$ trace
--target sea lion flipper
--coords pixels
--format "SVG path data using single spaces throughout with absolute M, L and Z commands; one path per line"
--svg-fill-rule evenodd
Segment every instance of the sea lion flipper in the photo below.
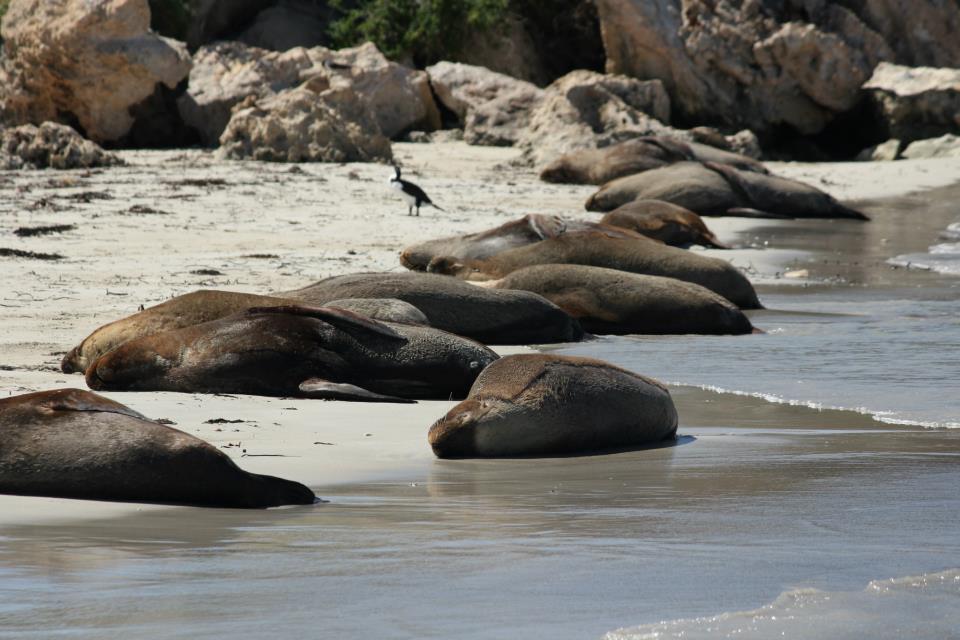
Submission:
M 793 217 L 787 215 L 779 214 L 748 207 L 736 207 L 728 209 L 725 213 L 726 216 L 753 218 L 778 219 L 793 219 Z
M 337 383 L 319 378 L 310 378 L 300 384 L 299 389 L 307 397 L 317 399 L 374 402 L 415 403 L 413 400 L 380 394 L 373 392 L 358 386 L 346 383 Z
M 378 336 L 390 338 L 401 341 L 407 340 L 402 335 L 387 325 L 362 315 L 337 307 L 316 307 L 293 305 L 272 307 L 254 307 L 247 310 L 249 314 L 270 313 L 300 315 L 316 318 L 348 333 L 360 332 L 377 334 Z

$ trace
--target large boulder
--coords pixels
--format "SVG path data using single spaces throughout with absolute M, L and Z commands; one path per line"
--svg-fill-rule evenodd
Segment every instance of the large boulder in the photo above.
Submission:
M 893 50 L 896 63 L 913 66 L 960 67 L 960 40 L 957 36 L 960 31 L 960 3 L 941 0 L 855 0 L 847 2 L 856 12 L 858 18 L 871 29 L 880 34 Z
M 351 89 L 369 106 L 381 132 L 391 138 L 411 128 L 430 130 L 438 128 L 440 123 L 439 111 L 433 100 L 426 73 L 413 70 L 388 60 L 372 43 L 337 51 L 319 47 L 308 49 L 297 47 L 284 52 L 274 52 L 248 46 L 238 42 L 220 42 L 200 48 L 196 55 L 187 92 L 177 103 L 185 122 L 199 130 L 205 143 L 215 145 L 229 122 L 232 107 L 250 97 L 267 98 L 298 86 L 309 79 L 322 78 L 331 86 Z
M 38 127 L 30 124 L 6 129 L 0 129 L 0 169 L 4 170 L 49 168 L 60 169 L 85 168 L 123 164 L 122 160 L 114 154 L 106 152 L 98 145 L 83 138 L 68 126 L 51 122 L 45 122 Z
M 936 138 L 916 141 L 910 144 L 902 153 L 903 157 L 909 159 L 932 158 L 960 158 L 960 136 L 950 134 Z
M 217 153 L 221 159 L 247 159 L 281 162 L 356 162 L 392 160 L 390 142 L 380 131 L 378 124 L 367 103 L 350 87 L 332 87 L 324 77 L 317 77 L 296 88 L 259 100 L 251 97 L 236 107 L 226 130 L 221 137 L 221 146 Z
M 464 139 L 471 144 L 498 146 L 509 146 L 517 142 L 523 129 L 529 124 L 532 109 L 543 99 L 544 91 L 532 84 L 479 66 L 443 61 L 431 66 L 426 69 L 435 92 L 442 104 L 456 115 L 464 130 Z
M 9 125 L 54 121 L 76 123 L 88 138 L 98 142 L 116 141 L 127 134 L 135 121 L 129 110 L 153 94 L 158 82 L 172 89 L 189 73 L 191 62 L 185 44 L 150 33 L 150 13 L 147 0 L 12 0 L 1 27 L 5 53 L 0 71 L 0 118 Z
M 882 62 L 863 87 L 872 105 L 880 135 L 889 138 L 897 138 L 906 143 L 913 141 L 960 132 L 960 69 L 921 67 L 906 67 Z
M 261 11 L 247 28 L 240 34 L 238 39 L 249 45 L 275 51 L 285 51 L 297 47 L 313 47 L 321 45 L 326 41 L 329 15 L 334 10 L 323 3 L 318 3 L 312 0 L 281 0 L 275 4 Z
M 713 122 L 730 127 L 746 127 L 764 134 L 785 124 L 804 134 L 819 133 L 836 114 L 850 109 L 856 103 L 859 88 L 879 61 L 893 58 L 893 52 L 882 37 L 841 4 L 819 0 L 797 0 L 777 3 L 747 0 L 597 0 L 609 72 L 662 80 L 676 112 L 685 119 Z

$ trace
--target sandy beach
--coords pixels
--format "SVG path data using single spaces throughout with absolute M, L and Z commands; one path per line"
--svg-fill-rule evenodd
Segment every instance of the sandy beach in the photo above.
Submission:
M 564 347 L 563 352 L 601 356 L 670 383 L 681 418 L 678 446 L 601 456 L 534 460 L 436 461 L 425 432 L 454 402 L 422 402 L 406 406 L 166 393 L 104 394 L 217 445 L 250 471 L 281 475 L 307 484 L 329 502 L 311 507 L 247 512 L 0 496 L 0 637 L 132 637 L 221 637 L 227 633 L 377 637 L 599 637 L 613 629 L 760 608 L 793 589 L 862 590 L 870 581 L 956 570 L 960 543 L 954 527 L 960 466 L 960 430 L 884 423 L 881 406 L 855 411 L 818 410 L 805 405 L 857 407 L 874 399 L 835 400 L 810 381 L 810 398 L 763 382 L 832 359 L 797 339 L 784 345 L 682 336 L 660 340 L 600 341 Z M 128 166 L 94 171 L 0 172 L 0 247 L 63 255 L 63 260 L 0 259 L 4 284 L 0 298 L 0 395 L 84 385 L 82 376 L 62 374 L 58 367 L 61 355 L 100 325 L 189 290 L 213 288 L 260 293 L 296 288 L 327 276 L 369 270 L 400 270 L 397 253 L 410 242 L 489 228 L 530 212 L 596 219 L 581 206 L 594 187 L 543 184 L 527 169 L 514 167 L 517 150 L 447 143 L 393 145 L 406 173 L 448 212 L 427 209 L 416 219 L 388 189 L 389 168 L 381 165 L 223 163 L 203 151 L 121 152 Z M 747 271 L 770 310 L 753 313 L 753 321 L 776 337 L 810 320 L 800 312 L 836 319 L 841 301 L 854 313 L 887 300 L 887 291 L 931 291 L 951 305 L 959 296 L 951 279 L 886 263 L 890 257 L 924 250 L 958 217 L 955 208 L 960 158 L 879 163 L 769 163 L 773 172 L 807 181 L 876 215 L 872 223 L 707 219 L 709 225 L 734 251 L 712 251 Z M 949 397 L 956 390 L 956 343 L 947 343 L 935 377 L 942 382 L 929 424 L 949 423 Z M 64 233 L 20 238 L 14 229 L 54 224 L 76 225 Z M 760 371 L 765 354 L 786 363 L 783 370 Z M 960 588 L 936 595 L 958 603 Z M 618 637 L 649 637 L 642 628 Z

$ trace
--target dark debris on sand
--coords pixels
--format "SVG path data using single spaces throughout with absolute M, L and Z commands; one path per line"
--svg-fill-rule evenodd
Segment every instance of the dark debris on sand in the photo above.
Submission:
M 50 225 L 30 227 L 20 227 L 15 230 L 14 234 L 20 237 L 28 237 L 60 233 L 77 229 L 75 224 L 61 224 L 59 225 Z
M 43 253 L 7 248 L 0 247 L 0 257 L 7 257 L 22 258 L 44 260 L 59 260 L 64 259 L 64 256 L 54 253 Z

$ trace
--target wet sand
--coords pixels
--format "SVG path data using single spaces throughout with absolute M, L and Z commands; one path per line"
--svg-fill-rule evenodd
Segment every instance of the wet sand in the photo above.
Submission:
M 795 587 L 857 591 L 873 580 L 956 569 L 960 544 L 955 528 L 960 477 L 960 431 L 892 426 L 850 411 L 825 411 L 675 386 L 682 436 L 675 447 L 570 458 L 451 462 L 432 458 L 425 430 L 454 403 L 430 402 L 401 406 L 181 394 L 107 394 L 152 417 L 172 419 L 178 427 L 213 442 L 251 471 L 279 474 L 307 483 L 329 502 L 313 506 L 250 512 L 0 496 L 0 637 L 221 637 L 225 635 L 409 638 L 596 638 L 615 628 L 757 608 Z M 202 154 L 129 153 L 133 166 L 104 173 L 0 174 L 3 246 L 64 254 L 62 262 L 2 261 L 8 287 L 1 297 L 2 393 L 82 385 L 82 378 L 56 372 L 59 356 L 100 324 L 197 287 L 263 292 L 293 288 L 330 274 L 369 269 L 397 269 L 396 254 L 406 242 L 493 226 L 528 212 L 592 216 L 578 209 L 593 188 L 544 185 L 506 165 L 512 151 L 451 145 L 396 145 L 412 176 L 448 213 L 409 218 L 387 189 L 385 167 L 305 165 L 292 174 L 288 166 L 212 163 Z M 884 265 L 890 249 L 923 244 L 951 210 L 930 214 L 930 197 L 914 196 L 924 224 L 897 224 L 894 215 L 872 224 L 707 220 L 721 238 L 743 247 L 726 255 L 764 284 L 761 295 L 789 296 L 828 291 L 868 297 L 876 291 L 934 288 L 950 296 L 952 281 Z M 776 165 L 775 171 L 812 180 L 840 197 L 897 196 L 911 190 L 943 187 L 960 179 L 960 161 L 862 165 Z M 77 231 L 17 240 L 7 233 L 17 226 L 74 223 Z M 783 279 L 785 270 L 808 268 L 809 278 Z M 134 204 L 169 213 L 129 213 Z M 192 273 L 215 269 L 222 277 Z

